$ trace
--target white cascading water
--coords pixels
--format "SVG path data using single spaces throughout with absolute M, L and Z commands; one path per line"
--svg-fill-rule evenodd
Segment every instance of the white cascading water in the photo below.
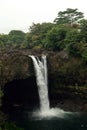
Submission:
M 42 55 L 41 60 L 41 62 L 37 56 L 36 57 L 31 55 L 28 56 L 31 57 L 33 61 L 34 67 L 36 74 L 36 78 L 38 89 L 39 96 L 40 102 L 40 111 L 36 111 L 33 113 L 35 118 L 35 116 L 38 117 L 42 118 L 47 117 L 45 118 L 49 117 L 50 118 L 55 117 L 59 117 L 63 118 L 64 117 L 64 113 L 68 113 L 70 112 L 65 112 L 62 110 L 58 108 L 50 108 L 49 105 L 48 90 L 48 83 L 47 76 L 48 78 L 47 73 L 47 65 L 46 56 L 44 55 Z
M 50 110 L 49 109 L 49 101 L 48 96 L 47 81 L 47 71 L 46 56 L 44 55 L 42 55 L 42 61 L 40 61 L 38 57 L 30 56 L 28 57 L 31 57 L 33 61 L 36 74 L 36 78 L 37 82 L 38 90 L 40 101 L 40 111 L 42 112 Z

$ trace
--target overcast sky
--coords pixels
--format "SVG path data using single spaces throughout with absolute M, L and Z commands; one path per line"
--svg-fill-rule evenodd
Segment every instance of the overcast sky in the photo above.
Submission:
M 87 18 L 87 7 L 86 0 L 0 0 L 0 33 L 9 33 L 9 31 L 14 30 L 21 30 L 25 32 L 28 32 L 29 26 L 31 26 L 33 22 L 34 23 L 51 22 L 53 22 L 55 18 L 56 18 L 59 11 L 64 11 L 68 8 L 74 8 L 72 9 L 78 8 L 78 12 L 79 11 L 83 12 L 86 18 Z

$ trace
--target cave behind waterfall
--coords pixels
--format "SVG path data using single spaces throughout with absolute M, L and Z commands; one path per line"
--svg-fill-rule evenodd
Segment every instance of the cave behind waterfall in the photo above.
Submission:
M 2 101 L 3 107 L 6 108 L 15 107 L 13 106 L 17 107 L 20 106 L 24 106 L 37 107 L 39 104 L 39 100 L 38 91 L 36 83 L 36 81 L 35 77 L 29 77 L 31 78 L 16 80 L 14 80 L 5 84 L 4 89 L 4 95 Z

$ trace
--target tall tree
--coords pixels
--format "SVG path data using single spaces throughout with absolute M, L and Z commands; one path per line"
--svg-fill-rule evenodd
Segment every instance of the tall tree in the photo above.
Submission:
M 87 33 L 87 19 L 84 19 L 80 21 L 80 26 L 81 32 Z
M 31 42 L 33 46 L 38 46 L 39 45 L 44 46 L 44 44 L 46 41 L 45 42 L 46 38 L 46 35 L 49 30 L 53 28 L 52 27 L 55 25 L 52 23 L 45 23 L 39 24 L 41 23 L 34 24 L 33 22 L 33 25 L 29 28 L 30 34 L 29 32 L 26 38 L 27 38 L 27 41 L 31 41 L 27 43 L 31 45 Z M 29 36 L 28 37 L 28 35 L 29 35 Z M 32 40 L 29 40 L 30 39 Z
M 8 35 L 4 34 L 0 34 L 0 46 L 3 46 L 7 44 L 8 39 Z
M 78 11 L 78 9 L 75 9 L 67 8 L 66 11 L 61 11 L 59 12 L 57 18 L 53 21 L 57 24 L 63 24 L 67 23 L 68 24 L 72 24 L 70 25 L 77 23 L 83 18 L 84 18 L 83 13 Z
M 25 37 L 25 33 L 23 31 L 17 30 L 13 30 L 9 32 L 8 37 L 8 43 L 11 44 L 19 45 L 22 44 L 23 40 L 24 42 Z
M 45 46 L 47 49 L 54 50 L 58 50 L 58 51 L 63 49 L 65 45 L 64 46 L 64 41 L 66 37 L 66 35 L 68 31 L 69 30 L 71 30 L 66 26 L 62 26 L 64 25 L 60 26 L 55 26 L 50 30 L 48 32 L 46 38 L 47 38 L 47 42 Z

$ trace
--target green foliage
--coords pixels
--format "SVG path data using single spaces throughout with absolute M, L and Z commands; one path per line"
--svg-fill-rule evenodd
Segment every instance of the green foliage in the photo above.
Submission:
M 31 49 L 33 45 L 32 44 L 32 35 L 30 33 L 26 33 L 25 38 L 21 46 L 21 48 L 30 48 Z
M 15 46 L 20 46 L 23 42 L 25 38 L 25 33 L 19 30 L 14 30 L 10 31 L 10 33 L 8 35 L 8 44 Z
M 62 50 L 64 47 L 65 46 L 64 41 L 66 37 L 67 32 L 69 28 L 65 26 L 61 25 L 63 26 L 56 26 L 51 29 L 47 34 L 47 42 L 46 47 L 47 49 L 56 50 Z
M 69 55 L 74 56 L 80 57 L 81 55 L 79 45 L 79 43 L 75 44 L 77 43 L 72 42 L 71 43 L 67 45 L 66 50 L 68 51 Z
M 82 54 L 82 58 L 85 59 L 83 60 L 87 62 L 87 47 L 86 47 Z
M 8 39 L 8 35 L 2 34 L 0 36 L 0 47 L 4 47 L 7 43 Z
M 31 49 L 36 52 L 37 52 L 41 50 L 42 48 L 39 44 L 38 46 L 35 46 Z
M 80 38 L 82 42 L 87 42 L 87 20 L 85 19 L 83 20 L 81 20 L 80 23 L 80 34 L 81 34 Z
M 24 130 L 24 129 L 17 127 L 15 124 L 6 122 L 4 126 L 4 129 L 7 130 Z
M 79 34 L 78 30 L 74 29 L 70 29 L 67 33 L 65 41 L 66 41 L 66 44 L 70 44 L 74 42 L 76 43 L 80 42 L 79 38 L 80 32 Z
M 81 32 L 87 32 L 87 20 L 85 19 L 84 19 L 80 21 L 80 28 Z
M 77 23 L 84 17 L 82 12 L 79 12 L 78 9 L 75 9 L 67 8 L 66 11 L 61 11 L 59 12 L 57 18 L 53 21 L 57 24 L 66 24 L 67 23 L 73 25 L 71 24 Z
M 34 46 L 38 46 L 39 45 L 43 47 L 44 47 L 46 42 L 46 38 L 47 32 L 55 25 L 51 23 L 46 23 L 38 24 L 40 23 L 36 24 L 32 23 L 34 24 L 30 27 L 30 33 L 27 34 L 25 38 L 26 44 L 29 48 L 33 48 Z
M 0 112 L 0 126 L 3 126 L 6 120 L 6 118 L 5 114 L 1 111 Z M 2 130 L 1 127 L 0 128 Z
M 76 56 L 80 56 L 79 49 L 79 45 L 80 41 L 79 36 L 80 38 L 80 34 L 77 29 L 70 29 L 70 31 L 68 31 L 65 39 L 65 48 L 68 52 L 70 55 Z
M 67 51 L 69 55 L 76 56 L 80 56 L 81 58 L 86 60 L 86 46 L 85 46 L 87 42 L 87 20 L 85 19 L 83 19 L 83 13 L 78 11 L 78 9 L 74 9 L 68 8 L 64 11 L 61 11 L 59 12 L 57 17 L 54 22 L 55 23 L 36 23 L 38 24 L 33 23 L 31 27 L 30 25 L 29 32 L 27 33 L 25 33 L 19 30 L 14 30 L 10 31 L 8 35 L 1 34 L 0 37 L 0 47 L 10 46 L 13 47 L 22 48 L 26 48 L 36 50 L 44 49 L 56 51 L 66 50 Z

